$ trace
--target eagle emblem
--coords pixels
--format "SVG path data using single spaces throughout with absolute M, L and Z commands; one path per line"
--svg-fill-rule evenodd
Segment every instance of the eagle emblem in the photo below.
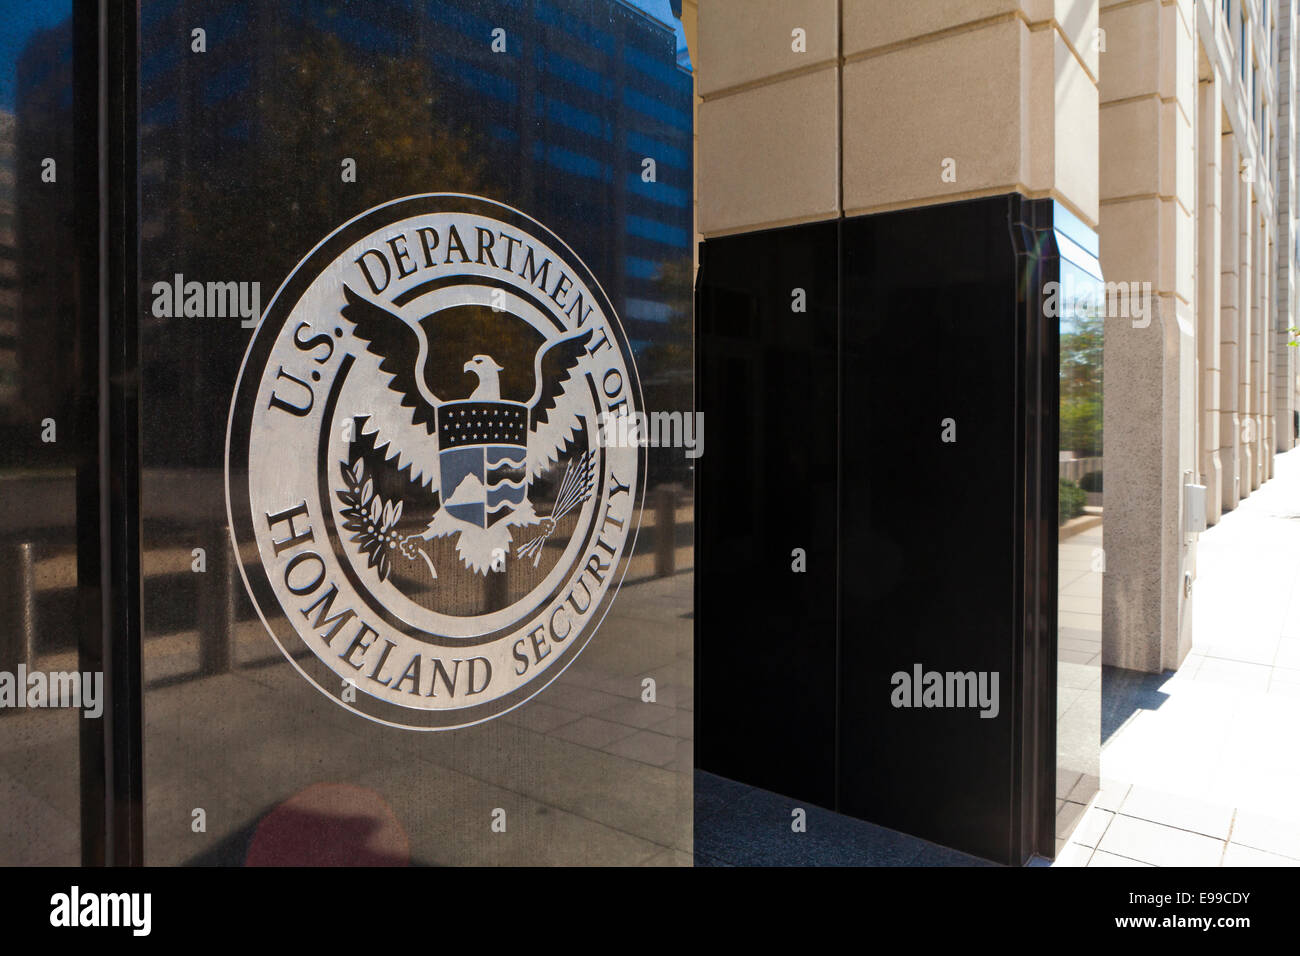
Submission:
M 371 720 L 421 730 L 446 730 L 487 721 L 525 703 L 562 675 L 605 621 L 635 554 L 648 464 L 643 445 L 611 439 L 607 421 L 640 416 L 644 406 L 632 345 L 598 279 L 560 236 L 519 210 L 482 197 L 432 193 L 393 199 L 350 220 L 319 241 L 283 281 L 252 335 L 232 397 L 226 444 L 226 489 L 232 541 L 250 597 L 273 640 L 301 675 L 342 706 Z
M 435 537 L 456 536 L 456 551 L 467 568 L 482 575 L 501 568 L 513 543 L 517 556 L 537 561 L 558 520 L 590 497 L 594 468 L 590 449 L 568 460 L 554 505 L 547 515 L 538 515 L 528 494 L 533 479 L 549 471 L 584 424 L 567 392 L 576 386 L 573 374 L 592 338 L 592 330 L 558 336 L 543 343 L 532 356 L 530 393 L 502 393 L 502 366 L 489 354 L 475 354 L 464 363 L 462 372 L 477 379 L 466 398 L 444 399 L 435 393 L 426 373 L 433 346 L 421 320 L 412 323 L 345 285 L 342 316 L 354 325 L 353 333 L 379 361 L 379 370 L 386 374 L 394 405 L 385 414 L 368 416 L 361 431 L 375 436 L 374 445 L 401 460 L 437 463 L 418 472 L 423 484 L 441 499 L 421 532 L 397 536 L 393 529 L 402 517 L 403 502 L 382 502 L 367 483 L 363 459 L 339 462 L 345 487 L 338 489 L 347 531 L 383 581 L 388 576 L 394 551 L 413 561 L 419 555 L 435 579 L 438 572 L 421 542 Z M 400 442 L 414 442 L 421 447 L 409 450 Z M 535 533 L 516 538 L 527 527 Z M 386 421 L 395 422 L 390 436 Z

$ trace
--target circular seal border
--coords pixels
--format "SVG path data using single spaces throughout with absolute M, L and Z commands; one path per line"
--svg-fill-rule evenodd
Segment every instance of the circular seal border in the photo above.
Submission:
M 493 199 L 459 193 L 423 193 L 394 199 L 355 215 L 318 242 L 290 271 L 261 315 L 241 362 L 228 414 L 224 462 L 226 507 L 235 562 L 257 615 L 285 658 L 309 684 L 337 705 L 368 720 L 396 728 L 423 731 L 451 730 L 476 725 L 510 712 L 546 689 L 571 665 L 602 625 L 620 589 L 639 536 L 646 490 L 647 449 L 638 447 L 637 497 L 633 504 L 635 520 L 626 541 L 615 583 L 606 590 L 599 607 L 554 664 L 531 681 L 491 701 L 452 710 L 425 710 L 402 707 L 360 691 L 355 702 L 347 702 L 329 688 L 341 686 L 341 678 L 308 647 L 287 617 L 256 554 L 246 563 L 241 554 L 241 540 L 257 547 L 249 499 L 247 458 L 258 383 L 273 347 L 300 296 L 341 253 L 358 240 L 396 222 L 426 213 L 455 212 L 486 216 L 545 241 L 575 273 L 584 277 L 605 313 L 610 332 L 619 347 L 639 409 L 644 411 L 644 398 L 631 347 L 621 321 L 598 278 L 564 240 L 526 213 Z

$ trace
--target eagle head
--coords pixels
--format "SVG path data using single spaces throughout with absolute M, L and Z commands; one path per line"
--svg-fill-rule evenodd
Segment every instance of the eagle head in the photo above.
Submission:
M 480 381 L 470 398 L 480 400 L 500 400 L 500 389 L 498 373 L 503 370 L 490 356 L 483 354 L 477 354 L 466 363 L 462 370 L 467 373 L 474 372 Z
M 483 354 L 476 355 L 465 364 L 463 370 L 466 372 L 475 372 L 482 379 L 485 374 L 489 374 L 503 370 L 503 367 L 497 365 L 491 356 Z

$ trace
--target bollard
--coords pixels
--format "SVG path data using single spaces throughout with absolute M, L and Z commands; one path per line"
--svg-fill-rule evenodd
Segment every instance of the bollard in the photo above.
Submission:
M 484 577 L 484 594 L 483 613 L 488 613 L 506 607 L 509 603 L 509 588 L 507 572 L 490 570 Z
M 218 539 L 217 547 L 209 547 L 209 564 L 207 573 L 198 575 L 199 596 L 197 600 L 200 662 L 200 673 L 205 675 L 225 673 L 233 669 L 234 658 L 233 654 L 236 592 L 239 585 L 235 560 L 229 542 Z
M 670 486 L 662 486 L 656 490 L 655 549 L 655 575 L 659 577 L 669 576 L 675 573 L 675 516 L 677 500 L 676 490 Z
M 6 549 L 9 557 L 0 566 L 0 670 L 16 673 L 21 664 L 30 670 L 36 664 L 36 639 L 37 627 L 34 546 L 33 542 L 20 542 Z

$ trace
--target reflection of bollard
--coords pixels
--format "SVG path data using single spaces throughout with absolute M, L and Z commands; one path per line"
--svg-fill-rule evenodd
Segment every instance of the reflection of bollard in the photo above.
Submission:
M 660 577 L 675 574 L 675 530 L 676 490 L 666 485 L 656 490 L 656 515 L 655 526 L 656 532 L 655 575 Z
M 235 557 L 228 542 L 219 540 L 217 547 L 209 549 L 210 559 L 207 575 L 198 575 L 199 598 L 197 602 L 199 622 L 200 671 L 203 675 L 225 673 L 232 670 L 235 620 L 236 576 Z
M 484 602 L 482 614 L 502 609 L 509 604 L 509 585 L 507 573 L 503 570 L 493 570 L 489 569 L 484 578 Z
M 33 542 L 20 542 L 7 549 L 7 558 L 0 567 L 0 665 L 0 669 L 14 673 L 20 664 L 32 669 L 36 656 L 36 594 Z

